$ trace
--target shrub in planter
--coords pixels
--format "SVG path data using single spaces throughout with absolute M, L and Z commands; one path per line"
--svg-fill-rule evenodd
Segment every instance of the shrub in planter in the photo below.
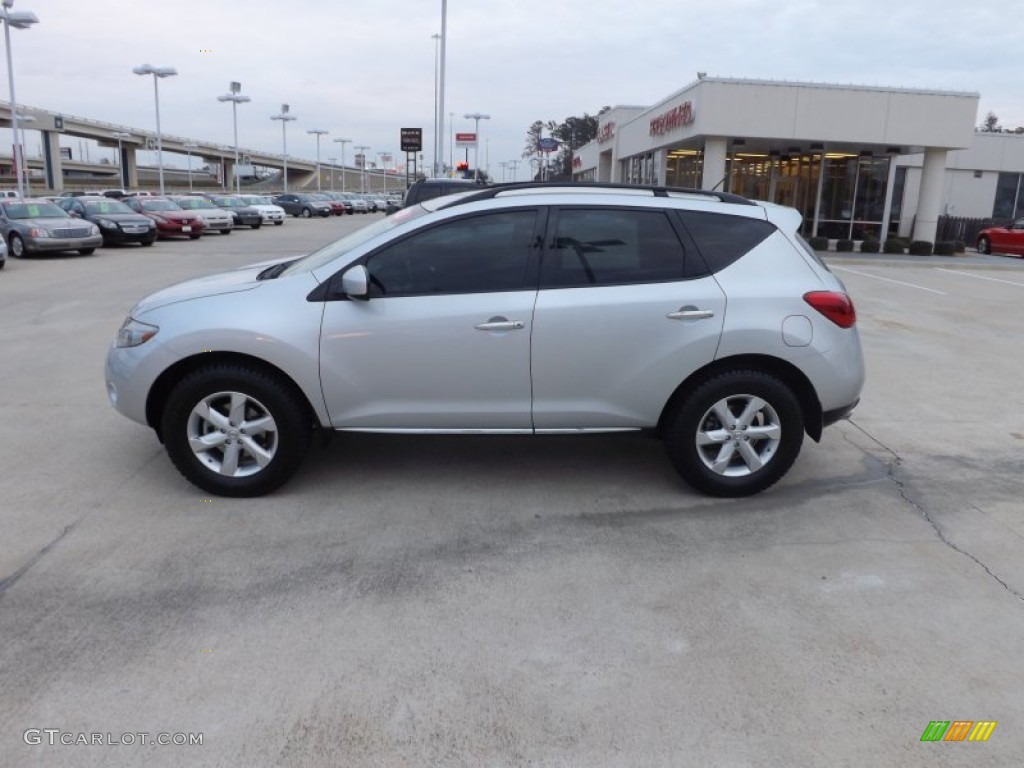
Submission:
M 885 241 L 883 245 L 883 252 L 887 254 L 901 254 L 905 253 L 905 246 L 904 242 L 896 238 L 892 238 Z
M 816 251 L 827 251 L 829 247 L 829 242 L 828 238 L 817 236 L 809 238 L 808 242 L 811 248 Z
M 849 252 L 853 251 L 854 245 L 854 241 L 847 239 L 842 239 L 837 240 L 836 247 L 837 252 Z
M 882 244 L 877 240 L 867 239 L 861 242 L 860 252 L 865 253 L 879 253 Z
M 909 249 L 909 254 L 914 255 L 926 256 L 933 254 L 933 244 L 929 241 L 916 240 L 911 242 Z
M 956 243 L 952 241 L 939 241 L 935 243 L 934 252 L 937 255 L 954 255 Z

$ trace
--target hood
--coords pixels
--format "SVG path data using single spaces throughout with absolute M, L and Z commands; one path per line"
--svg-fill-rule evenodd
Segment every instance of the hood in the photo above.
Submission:
M 255 277 L 268 266 L 287 259 L 279 258 L 261 264 L 251 265 L 231 271 L 188 280 L 168 287 L 149 295 L 140 301 L 132 308 L 130 315 L 137 319 L 143 319 L 144 314 L 155 309 L 180 302 L 212 296 L 256 289 L 262 284 Z

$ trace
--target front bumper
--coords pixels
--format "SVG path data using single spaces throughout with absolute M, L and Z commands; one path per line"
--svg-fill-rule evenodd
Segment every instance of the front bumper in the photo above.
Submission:
M 68 251 L 89 248 L 95 248 L 103 245 L 103 238 L 101 234 L 84 238 L 30 238 L 23 235 L 23 241 L 26 252 L 34 253 Z

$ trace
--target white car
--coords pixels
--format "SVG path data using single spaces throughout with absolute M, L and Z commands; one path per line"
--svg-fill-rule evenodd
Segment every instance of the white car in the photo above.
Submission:
M 489 187 L 414 204 L 298 259 L 279 260 L 185 282 L 152 294 L 132 308 L 106 358 L 108 400 L 125 416 L 154 428 L 180 473 L 207 492 L 231 496 L 254 496 L 276 489 L 296 471 L 317 430 L 409 434 L 576 434 L 648 430 L 661 436 L 675 470 L 696 489 L 717 496 L 745 496 L 768 488 L 790 470 L 806 435 L 818 441 L 825 427 L 847 416 L 857 404 L 864 379 L 864 364 L 853 304 L 842 283 L 800 238 L 798 211 L 723 193 L 624 185 L 527 183 Z
M 276 226 L 282 225 L 286 218 L 286 214 L 283 208 L 274 204 L 269 196 L 253 195 L 244 194 L 240 196 L 243 202 L 247 205 L 258 210 L 260 212 L 264 224 L 272 223 Z
M 230 234 L 234 227 L 234 218 L 231 211 L 218 206 L 209 199 L 205 197 L 194 195 L 172 196 L 173 201 L 184 210 L 192 211 L 203 221 L 207 231 L 214 230 L 218 231 L 222 234 Z

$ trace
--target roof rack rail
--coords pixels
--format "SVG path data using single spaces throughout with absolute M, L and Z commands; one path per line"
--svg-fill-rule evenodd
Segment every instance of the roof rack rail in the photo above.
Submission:
M 515 182 L 489 185 L 478 192 L 454 199 L 443 207 L 449 207 L 496 197 L 503 192 L 533 189 L 549 189 L 560 188 L 573 189 L 648 190 L 656 197 L 668 197 L 670 193 L 680 193 L 714 198 L 723 203 L 746 205 L 757 205 L 749 199 L 736 194 L 691 188 L 650 185 L 641 185 L 606 182 Z

